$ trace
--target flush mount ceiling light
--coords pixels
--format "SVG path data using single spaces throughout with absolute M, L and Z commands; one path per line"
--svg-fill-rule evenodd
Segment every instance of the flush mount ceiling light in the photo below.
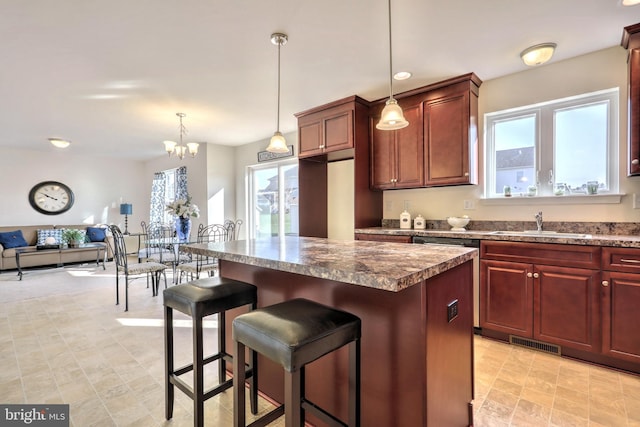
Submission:
M 69 146 L 70 145 L 70 141 L 61 139 L 59 138 L 49 138 L 50 143 L 56 147 L 61 148 L 65 148 Z
M 386 103 L 384 108 L 382 111 L 380 121 L 376 124 L 376 128 L 380 130 L 394 130 L 403 128 L 409 125 L 409 123 L 404 117 L 402 109 L 393 97 L 393 77 L 392 54 L 391 23 L 391 0 L 388 0 L 388 7 L 389 29 L 389 78 L 390 96 Z
M 289 149 L 286 144 L 286 141 L 279 129 L 280 105 L 280 49 L 282 45 L 286 44 L 288 40 L 288 35 L 281 33 L 273 33 L 270 38 L 272 43 L 278 46 L 278 60 L 277 83 L 277 125 L 276 130 L 271 138 L 268 146 L 266 150 L 273 153 L 288 153 Z
M 557 44 L 553 43 L 544 43 L 532 46 L 522 51 L 520 55 L 524 63 L 529 66 L 535 66 L 543 64 L 550 60 L 554 53 Z
M 194 142 L 185 144 L 183 142 L 183 135 L 187 133 L 186 128 L 183 124 L 183 119 L 187 114 L 179 112 L 175 115 L 179 117 L 180 123 L 179 131 L 180 135 L 179 138 L 179 143 L 172 141 L 168 140 L 164 141 L 165 149 L 170 157 L 174 152 L 181 161 L 183 159 L 187 152 L 193 157 L 197 155 L 199 144 Z
M 622 5 L 625 6 L 631 6 L 635 5 L 640 4 L 640 0 L 622 0 Z

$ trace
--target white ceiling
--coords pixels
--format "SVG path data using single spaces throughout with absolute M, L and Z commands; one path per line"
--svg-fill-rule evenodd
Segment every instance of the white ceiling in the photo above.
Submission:
M 276 125 L 277 47 L 270 43 L 271 32 L 287 32 L 290 41 L 281 49 L 281 132 L 286 133 L 297 129 L 293 114 L 355 93 L 370 101 L 388 96 L 388 17 L 386 0 L 107 0 L 0 0 L 0 146 L 53 151 L 46 138 L 59 137 L 73 141 L 70 152 L 146 159 L 163 155 L 163 139 L 178 140 L 178 112 L 187 113 L 184 123 L 188 131 L 185 141 L 209 142 L 224 145 L 239 145 L 271 137 Z M 414 73 L 411 79 L 393 84 L 396 93 L 473 71 L 484 81 L 526 69 L 518 55 L 527 46 L 549 41 L 559 44 L 552 62 L 619 45 L 623 27 L 640 22 L 640 6 L 623 7 L 620 0 L 392 0 L 394 71 L 405 70 Z

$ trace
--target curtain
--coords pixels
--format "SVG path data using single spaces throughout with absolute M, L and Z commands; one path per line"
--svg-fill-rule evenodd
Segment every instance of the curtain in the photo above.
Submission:
M 187 166 L 182 166 L 177 169 L 175 174 L 176 184 L 176 199 L 186 199 L 188 195 L 187 184 Z
M 149 219 L 150 223 L 161 223 L 164 221 L 165 205 L 165 196 L 166 178 L 164 172 L 156 172 L 153 179 L 151 193 L 150 214 Z

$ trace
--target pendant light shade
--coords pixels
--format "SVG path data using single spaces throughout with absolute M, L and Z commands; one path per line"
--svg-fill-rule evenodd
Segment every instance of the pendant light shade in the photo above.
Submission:
M 280 49 L 288 40 L 288 35 L 281 33 L 273 33 L 270 38 L 272 43 L 278 46 L 278 50 L 277 95 L 277 128 L 270 140 L 270 142 L 266 150 L 273 153 L 288 153 L 289 149 L 286 144 L 285 138 L 279 130 L 280 104 Z
M 392 54 L 391 22 L 391 0 L 388 0 L 389 33 L 389 80 L 390 96 L 386 103 L 381 115 L 380 121 L 376 124 L 376 128 L 380 130 L 392 130 L 401 129 L 408 126 L 409 122 L 404 117 L 402 109 L 393 97 L 393 77 Z

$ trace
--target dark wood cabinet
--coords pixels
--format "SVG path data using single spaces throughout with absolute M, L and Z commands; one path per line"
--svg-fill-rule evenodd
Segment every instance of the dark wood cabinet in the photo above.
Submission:
M 603 274 L 601 287 L 602 299 L 602 351 L 604 355 L 640 364 L 640 334 L 637 329 L 640 324 L 640 250 L 625 248 L 603 248 Z
M 640 23 L 623 28 L 622 45 L 628 51 L 628 104 L 629 108 L 628 115 L 628 176 L 640 175 Z
M 316 109 L 296 114 L 298 118 L 299 152 L 299 158 L 310 157 L 341 150 L 352 149 L 354 145 L 354 103 L 357 97 L 352 97 L 324 107 L 321 111 L 317 111 Z
M 477 98 L 477 94 L 466 87 L 461 87 L 460 92 L 448 94 L 440 98 L 430 100 L 425 102 L 423 107 L 424 125 L 426 175 L 425 182 L 426 186 L 439 186 L 477 183 Z
M 355 95 L 297 114 L 299 131 L 299 161 L 298 165 L 299 191 L 299 235 L 309 237 L 328 237 L 328 188 L 327 179 L 329 162 L 353 159 L 354 165 L 353 187 L 354 195 L 354 227 L 359 228 L 379 226 L 382 218 L 382 192 L 371 190 L 369 183 L 369 166 L 370 162 L 368 121 L 369 115 L 369 103 Z
M 370 118 L 371 150 L 372 154 L 370 171 L 372 187 L 377 189 L 410 188 L 421 187 L 424 182 L 424 151 L 422 121 L 422 108 L 421 104 L 413 105 L 408 105 L 400 103 L 406 119 L 410 122 L 406 128 L 392 131 L 378 130 L 375 126 L 380 118 L 381 106 L 377 106 L 376 111 Z
M 481 245 L 481 328 L 551 343 L 584 351 L 599 352 L 601 343 L 600 334 L 599 296 L 600 274 L 600 248 L 574 245 L 535 244 L 491 241 L 483 241 Z
M 375 241 L 380 242 L 405 243 L 412 243 L 412 237 L 410 236 L 395 235 L 379 234 L 359 233 L 355 233 L 355 240 Z
M 372 147 L 371 182 L 372 187 L 378 189 L 393 189 L 468 184 L 477 183 L 477 154 L 478 92 L 481 82 L 475 74 L 471 73 L 400 94 L 395 96 L 409 123 L 408 127 L 394 131 L 380 131 L 375 128 L 386 99 L 376 101 L 371 107 L 370 127 L 371 143 Z

